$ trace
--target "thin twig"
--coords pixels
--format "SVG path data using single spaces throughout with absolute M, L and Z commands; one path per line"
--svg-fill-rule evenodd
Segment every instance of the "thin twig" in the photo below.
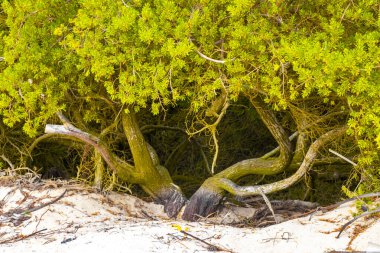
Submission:
M 0 157 L 1 158 L 6 162 L 7 162 L 11 169 L 13 170 L 15 167 L 11 161 L 10 161 L 3 153 Z
M 14 194 L 14 193 L 18 188 L 19 187 L 15 187 L 13 188 L 8 192 L 7 193 L 0 201 L 0 203 L 3 202 L 7 201 L 5 200 L 11 195 L 9 194 Z
M 221 64 L 225 64 L 226 61 L 222 60 L 217 60 L 209 57 L 203 54 L 197 50 L 195 51 L 203 58 L 207 60 L 212 62 Z
M 356 216 L 355 218 L 344 224 L 340 230 L 339 234 L 335 237 L 338 238 L 339 238 L 341 234 L 347 227 L 358 219 L 365 216 L 380 212 L 380 208 L 377 208 L 377 209 L 370 211 L 365 212 L 360 215 Z
M 203 243 L 207 245 L 208 247 L 209 245 L 210 250 L 215 251 L 224 251 L 228 252 L 233 253 L 233 251 L 216 245 L 209 243 L 204 240 L 189 233 L 185 231 L 181 230 L 180 231 L 180 232 L 186 235 Z
M 148 214 L 146 211 L 142 210 L 141 209 L 141 213 L 147 218 L 151 220 L 153 220 L 157 221 L 158 219 Z
M 326 120 L 332 118 L 330 117 L 336 116 L 342 114 L 342 112 L 333 112 L 335 113 L 331 113 L 305 126 L 304 126 L 297 131 L 292 134 L 289 138 L 290 141 L 293 141 L 297 136 L 298 138 L 299 132 L 300 132 L 304 131 L 309 128 L 318 124 Z M 266 159 L 274 155 L 279 152 L 279 147 L 276 147 L 276 148 L 270 151 L 261 157 L 259 158 Z M 266 95 L 265 93 L 264 95 Z
M 178 127 L 174 127 L 163 125 L 145 125 L 140 128 L 140 129 L 142 132 L 146 133 L 150 130 L 153 129 L 160 129 L 176 131 L 182 132 L 183 134 L 188 135 L 186 131 L 183 129 Z
M 329 153 L 330 152 L 341 158 L 354 166 L 356 166 L 358 165 L 346 157 L 331 149 L 329 149 Z
M 374 197 L 378 197 L 380 196 L 380 192 L 377 192 L 373 193 L 369 193 L 353 197 L 328 206 L 322 207 L 318 207 L 315 209 L 310 211 L 303 214 L 298 215 L 291 217 L 293 218 L 297 218 L 305 216 L 310 214 L 310 216 L 309 220 L 311 220 L 312 216 L 318 211 L 322 211 L 324 213 L 332 210 L 343 204 L 347 203 L 351 201 L 357 200 L 365 198 Z
M 213 175 L 215 170 L 216 164 L 218 157 L 219 151 L 219 147 L 218 140 L 216 136 L 216 129 L 213 129 L 212 132 L 212 136 L 215 148 L 215 152 L 213 158 L 211 169 L 211 174 Z
M 54 199 L 48 202 L 35 207 L 24 211 L 23 213 L 30 213 L 36 211 L 45 207 L 49 205 L 53 204 L 63 198 L 67 191 L 66 188 L 63 193 Z
M 44 203 L 38 206 L 31 208 L 27 208 L 21 209 L 14 211 L 15 210 L 8 211 L 8 212 L 4 214 L 4 216 L 8 216 L 14 214 L 24 214 L 31 213 L 38 210 L 43 208 L 56 202 L 62 198 L 63 198 L 67 190 L 65 189 L 63 193 L 54 199 L 46 203 Z
M 263 190 L 260 187 L 259 191 L 265 202 L 271 212 L 274 219 L 277 225 L 279 222 L 276 216 L 275 215 L 274 211 L 270 202 L 268 198 L 265 194 Z
M 279 232 L 276 232 L 276 234 L 274 238 L 267 238 L 262 240 L 262 242 L 266 243 L 272 241 L 273 241 L 273 245 L 277 240 L 286 240 L 284 241 L 289 242 L 290 239 L 295 239 L 290 236 L 293 235 L 289 232 L 283 232 L 281 236 L 282 237 L 277 237 L 277 236 Z
M 23 235 L 15 236 L 11 238 L 1 241 L 0 240 L 0 244 L 3 244 L 12 243 L 26 239 L 39 233 L 48 230 L 45 228 L 40 230 L 39 230 L 27 235 Z
M 373 193 L 369 193 L 353 197 L 339 202 L 335 204 L 330 205 L 325 207 L 323 207 L 320 209 L 324 212 L 329 211 L 339 206 L 348 202 L 365 198 L 372 197 L 378 197 L 380 196 L 380 192 L 377 192 Z
M 274 155 L 279 152 L 280 149 L 279 146 L 274 149 L 270 151 L 261 157 L 262 159 L 266 159 L 273 156 Z M 289 141 L 293 141 L 297 136 L 298 138 L 299 132 L 298 131 L 294 132 L 290 137 L 289 135 Z
M 350 3 L 349 3 L 343 12 L 343 13 L 340 19 L 340 23 L 342 23 L 343 20 L 346 13 L 346 12 L 350 6 L 352 4 Z
M 40 216 L 36 225 L 35 229 L 36 231 L 39 225 L 42 220 L 42 217 L 51 209 L 47 208 L 49 209 L 45 209 L 47 210 Z
M 201 144 L 195 139 L 193 139 L 193 141 L 199 148 L 199 150 L 201 154 L 203 161 L 207 171 L 212 175 L 212 174 L 209 163 L 208 164 L 208 159 L 203 149 Z
M 128 8 L 129 7 L 124 0 L 122 0 L 124 6 Z

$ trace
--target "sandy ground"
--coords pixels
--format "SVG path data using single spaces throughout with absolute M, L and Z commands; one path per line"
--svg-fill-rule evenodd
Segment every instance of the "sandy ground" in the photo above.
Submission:
M 213 250 L 212 245 L 225 249 L 225 252 L 314 252 L 319 253 L 324 252 L 352 250 L 372 252 L 380 252 L 380 219 L 376 218 L 361 218 L 344 231 L 339 239 L 336 238 L 341 226 L 351 219 L 355 208 L 350 204 L 346 204 L 332 211 L 325 213 L 316 213 L 312 216 L 300 218 L 263 228 L 239 228 L 226 225 L 217 225 L 204 222 L 187 222 L 180 220 L 169 220 L 163 212 L 162 206 L 148 203 L 129 195 L 124 194 L 112 193 L 106 196 L 92 191 L 69 188 L 64 197 L 54 203 L 33 212 L 25 212 L 25 208 L 30 210 L 34 206 L 49 202 L 64 192 L 65 187 L 40 189 L 24 189 L 20 187 L 0 186 L 0 252 L 106 252 L 206 252 Z M 222 220 L 229 216 L 236 218 L 241 210 L 230 209 L 219 214 Z M 17 214 L 14 208 L 23 209 L 25 213 Z M 202 238 L 208 245 L 190 236 Z M 182 234 L 181 229 L 190 235 Z

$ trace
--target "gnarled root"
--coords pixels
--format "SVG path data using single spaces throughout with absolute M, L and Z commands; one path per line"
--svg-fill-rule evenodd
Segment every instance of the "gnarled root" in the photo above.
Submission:
M 347 129 L 347 125 L 330 131 L 321 136 L 310 146 L 300 167 L 292 176 L 276 182 L 263 185 L 245 186 L 238 186 L 232 179 L 237 178 L 236 174 L 241 172 L 243 167 L 244 169 L 252 174 L 265 174 L 266 168 L 273 168 L 277 166 L 267 167 L 269 166 L 257 166 L 260 165 L 267 165 L 264 163 L 259 163 L 260 160 L 251 160 L 251 162 L 241 163 L 236 170 L 234 166 L 230 167 L 204 182 L 200 189 L 191 197 L 190 202 L 186 208 L 182 217 L 183 219 L 192 221 L 196 220 L 199 216 L 206 216 L 216 211 L 219 204 L 226 192 L 238 196 L 251 196 L 271 193 L 283 190 L 294 184 L 300 180 L 310 168 L 318 154 L 321 147 L 344 134 Z
M 181 209 L 185 204 L 187 200 L 178 186 L 177 186 L 173 184 L 172 185 L 169 189 L 167 188 L 158 193 L 156 200 L 156 202 L 163 205 L 165 213 L 171 218 L 176 217 L 179 212 Z
M 209 188 L 201 187 L 194 193 L 190 199 L 188 204 L 186 207 L 182 216 L 182 219 L 190 221 L 196 221 L 202 217 L 206 217 L 216 212 L 223 198 L 223 193 L 219 191 L 215 191 Z

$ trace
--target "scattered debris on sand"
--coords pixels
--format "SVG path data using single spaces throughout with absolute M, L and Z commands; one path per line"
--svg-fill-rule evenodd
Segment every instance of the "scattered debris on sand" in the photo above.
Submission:
M 197 222 L 169 219 L 160 205 L 144 201 L 133 196 L 113 192 L 104 194 L 71 182 L 57 181 L 20 182 L 0 183 L 0 252 L 78 252 L 82 250 L 98 252 L 109 250 L 113 252 L 150 252 L 206 252 L 210 251 L 233 252 L 331 252 L 350 250 L 380 252 L 380 221 L 378 213 L 358 219 L 342 230 L 342 226 L 353 219 L 353 214 L 357 212 L 353 202 L 345 203 L 330 210 L 316 209 L 313 204 L 294 201 L 272 201 L 273 209 L 281 223 L 275 224 L 271 214 L 263 203 L 246 207 L 227 205 L 215 216 Z

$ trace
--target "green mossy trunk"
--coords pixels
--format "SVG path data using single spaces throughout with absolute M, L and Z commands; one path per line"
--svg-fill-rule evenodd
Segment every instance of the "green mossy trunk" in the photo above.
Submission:
M 169 217 L 175 217 L 184 204 L 186 200 L 179 187 L 174 184 L 166 168 L 160 165 L 157 155 L 152 147 L 146 143 L 138 125 L 138 123 L 134 113 L 125 113 L 122 120 L 123 124 L 124 132 L 127 138 L 133 157 L 136 175 L 139 179 L 139 184 L 143 189 L 146 192 L 151 196 L 159 203 L 164 204 L 165 210 Z
M 186 199 L 178 186 L 174 184 L 167 169 L 160 165 L 158 156 L 153 148 L 145 141 L 137 122 L 136 116 L 132 113 L 126 113 L 122 115 L 122 119 L 124 132 L 127 138 L 134 161 L 134 165 L 130 164 L 113 153 L 107 145 L 100 139 L 73 126 L 64 115 L 60 113 L 60 118 L 64 125 L 56 125 L 46 124 L 45 131 L 46 134 L 36 139 L 29 149 L 30 153 L 36 145 L 41 141 L 54 136 L 60 136 L 63 138 L 82 142 L 91 145 L 95 150 L 95 184 L 100 187 L 103 170 L 103 165 L 101 157 L 111 170 L 123 181 L 139 185 L 157 202 L 164 205 L 164 209 L 168 216 L 172 217 L 176 216 L 186 201 Z
M 96 188 L 96 189 L 101 190 L 102 188 L 102 184 L 104 176 L 105 169 L 101 155 L 98 151 L 95 150 L 94 153 L 94 168 L 95 172 L 94 179 L 94 183 L 93 183 Z

